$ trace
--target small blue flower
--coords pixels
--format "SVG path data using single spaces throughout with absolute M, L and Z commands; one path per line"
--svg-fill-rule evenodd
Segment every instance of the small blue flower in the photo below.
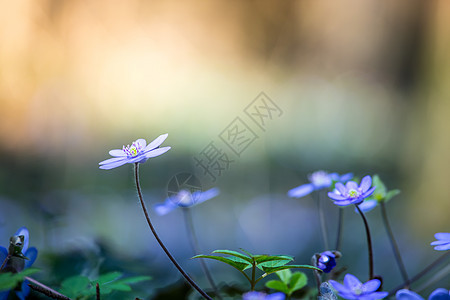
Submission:
M 24 239 L 22 251 L 23 255 L 29 259 L 24 259 L 24 268 L 29 268 L 33 264 L 37 257 L 38 252 L 36 248 L 32 247 L 29 248 L 29 233 L 27 227 L 22 227 L 17 230 L 14 236 L 24 236 Z M 30 291 L 30 287 L 28 285 L 29 281 L 24 280 L 21 286 L 21 290 L 15 290 L 16 295 L 19 299 L 24 300 L 28 295 Z M 0 246 L 0 266 L 8 255 L 8 250 L 4 247 Z M 0 292 L 0 300 L 4 300 L 8 298 L 10 291 L 4 291 Z M 4 268 L 8 268 L 8 262 L 7 262 Z M 20 269 L 16 271 L 21 271 Z
M 377 290 L 381 284 L 380 280 L 376 279 L 369 280 L 369 281 L 363 284 L 354 276 L 350 274 L 346 274 L 344 278 L 344 285 L 341 284 L 333 280 L 328 280 L 336 290 L 341 297 L 347 299 L 352 299 L 371 300 L 382 299 L 388 295 L 388 292 L 377 292 Z
M 299 198 L 307 195 L 316 190 L 319 190 L 323 188 L 327 188 L 331 186 L 335 182 L 346 182 L 351 179 L 352 179 L 353 175 L 352 173 L 348 173 L 343 175 L 339 175 L 338 173 L 328 173 L 325 171 L 316 171 L 308 176 L 308 180 L 312 183 L 301 185 L 288 191 L 288 196 L 290 197 Z
M 183 189 L 176 194 L 167 198 L 163 203 L 158 203 L 153 206 L 155 212 L 159 215 L 164 215 L 168 213 L 177 207 L 190 207 L 199 204 L 217 196 L 219 193 L 219 188 L 213 188 L 203 192 L 201 191 L 196 191 L 192 193 L 190 191 Z
M 424 300 L 424 298 L 412 291 L 405 289 L 403 289 L 396 292 L 396 299 L 399 300 Z M 432 292 L 428 298 L 428 300 L 450 300 L 450 295 L 448 290 L 441 288 L 439 288 Z
M 163 134 L 157 138 L 147 145 L 145 139 L 139 139 L 127 146 L 123 146 L 123 149 L 116 149 L 109 151 L 109 154 L 115 157 L 103 161 L 99 163 L 100 167 L 98 168 L 107 170 L 121 166 L 127 163 L 143 163 L 150 158 L 158 156 L 163 154 L 172 148 L 170 147 L 159 147 L 164 141 L 167 138 L 168 134 Z
M 284 300 L 286 295 L 280 292 L 279 292 L 272 294 L 269 295 L 263 292 L 252 291 L 244 294 L 242 299 L 245 300 Z
M 437 233 L 433 236 L 438 240 L 431 243 L 432 246 L 436 246 L 433 248 L 436 250 L 446 251 L 444 250 L 450 250 L 450 233 Z
M 358 204 L 362 202 L 366 198 L 370 196 L 374 191 L 376 187 L 371 187 L 372 182 L 371 177 L 368 175 L 361 180 L 360 186 L 358 186 L 356 182 L 352 181 L 347 182 L 345 186 L 341 183 L 336 183 L 336 188 L 333 192 L 329 192 L 328 196 L 335 202 L 333 203 L 339 206 L 346 206 L 352 204 Z
M 325 273 L 329 273 L 336 265 L 336 256 L 330 251 L 326 251 L 321 253 L 319 258 L 318 260 L 317 267 L 321 269 Z

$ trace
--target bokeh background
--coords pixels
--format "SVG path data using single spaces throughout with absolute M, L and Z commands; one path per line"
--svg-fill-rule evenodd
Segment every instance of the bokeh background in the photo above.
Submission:
M 378 173 L 390 189 L 399 188 L 403 193 L 388 204 L 390 218 L 410 275 L 416 273 L 439 255 L 429 244 L 435 232 L 448 232 L 450 228 L 449 210 L 450 121 L 450 3 L 446 1 L 375 1 L 371 0 L 254 2 L 246 1 L 34 1 L 0 1 L 0 238 L 3 246 L 20 225 L 29 227 L 32 245 L 41 250 L 36 265 L 42 268 L 41 279 L 57 287 L 61 277 L 82 273 L 93 276 L 102 270 L 118 269 L 130 274 L 151 274 L 154 279 L 140 291 L 140 297 L 152 297 L 182 280 L 150 235 L 136 197 L 131 164 L 108 171 L 98 170 L 98 162 L 108 158 L 108 151 L 143 137 L 149 141 L 164 133 L 170 133 L 164 145 L 173 147 L 167 154 L 149 161 L 141 167 L 142 185 L 148 206 L 166 199 L 168 181 L 179 172 L 191 172 L 200 177 L 204 188 L 215 186 L 221 189 L 220 196 L 191 210 L 203 252 L 244 247 L 251 252 L 295 255 L 296 263 L 307 264 L 313 253 L 324 250 L 318 225 L 317 205 L 311 197 L 291 199 L 285 195 L 288 190 L 307 181 L 307 174 L 320 169 L 341 172 L 354 172 L 358 177 Z M 239 157 L 228 151 L 234 162 L 213 182 L 203 175 L 193 159 L 211 142 L 227 151 L 219 135 L 238 116 L 259 136 Z M 162 238 L 189 272 L 203 285 L 207 283 L 189 246 L 182 211 L 174 211 L 165 217 L 150 214 Z M 364 229 L 358 216 L 347 208 L 342 264 L 364 281 L 367 273 Z M 374 232 L 376 273 L 384 275 L 386 290 L 402 283 L 381 220 L 380 212 L 376 209 L 367 216 Z M 247 119 L 244 110 L 263 91 L 284 113 L 272 119 L 263 130 Z M 210 266 L 218 282 L 245 286 L 244 278 L 227 266 L 212 262 Z M 326 206 L 330 238 L 334 241 L 337 211 L 330 201 Z M 448 288 L 448 276 L 436 284 Z

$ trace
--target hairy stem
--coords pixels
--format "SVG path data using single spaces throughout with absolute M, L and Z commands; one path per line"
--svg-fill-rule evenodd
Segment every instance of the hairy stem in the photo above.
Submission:
M 193 223 L 192 216 L 190 208 L 182 208 L 183 212 L 184 218 L 188 232 L 189 239 L 191 247 L 195 256 L 201 253 L 197 237 Z M 200 263 L 203 271 L 214 292 L 218 299 L 222 299 L 220 295 L 217 287 L 207 266 L 204 259 L 200 258 Z
M 322 283 L 320 274 L 317 270 L 313 270 L 314 276 L 316 281 L 318 293 L 318 296 L 321 296 L 321 289 L 320 291 L 321 283 Z M 316 267 L 317 267 L 317 262 L 319 258 L 318 255 L 315 254 L 312 258 L 311 261 L 313 266 Z
M 364 214 L 361 210 L 357 204 L 355 204 L 355 206 L 357 209 L 363 220 L 365 228 L 367 239 L 368 248 L 369 266 L 369 280 L 374 279 L 373 260 L 373 253 L 371 236 L 369 226 L 366 218 Z
M 151 221 L 146 208 L 143 198 L 140 185 L 139 178 L 139 164 L 135 162 L 135 181 L 139 199 L 147 222 L 149 227 L 157 241 L 163 250 L 174 265 L 190 285 L 195 289 L 206 299 L 212 300 L 212 298 L 203 291 L 188 275 L 182 268 L 175 259 L 166 247 L 162 241 L 159 237 Z
M 391 246 L 399 268 L 406 286 L 409 286 L 409 279 L 407 274 L 406 269 L 402 260 L 399 249 L 393 234 L 388 218 L 384 202 L 381 202 L 380 206 L 384 225 L 390 241 Z
M 9 253 L 5 258 L 0 268 L 0 270 L 2 270 L 11 256 Z
M 30 277 L 26 276 L 25 275 L 24 279 L 30 282 L 29 286 L 34 290 L 54 299 L 71 300 L 70 298 L 56 291 L 45 285 Z

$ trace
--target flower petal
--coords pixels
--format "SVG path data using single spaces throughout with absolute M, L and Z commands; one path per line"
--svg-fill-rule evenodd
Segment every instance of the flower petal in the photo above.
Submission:
M 358 299 L 365 300 L 377 300 L 382 299 L 388 296 L 389 293 L 387 292 L 375 292 L 365 296 L 361 297 Z
M 145 149 L 146 145 L 146 140 L 144 139 L 139 139 L 134 142 L 140 147 L 138 148 L 142 150 Z
M 437 239 L 440 240 L 445 240 L 450 241 L 450 233 L 446 233 L 442 232 L 441 233 L 437 233 L 433 236 Z
M 305 185 L 301 185 L 288 191 L 288 195 L 289 197 L 298 198 L 303 197 L 311 193 L 315 189 L 313 184 L 303 184 Z
M 359 208 L 364 212 L 368 212 L 370 211 L 377 206 L 378 203 L 377 200 L 372 199 L 370 200 L 366 200 L 359 204 Z M 359 213 L 358 212 L 358 211 L 355 207 L 355 212 Z
M 4 300 L 8 299 L 8 298 L 10 291 L 11 290 L 7 290 L 5 291 L 1 291 L 0 294 L 0 300 Z
M 217 196 L 219 194 L 220 190 L 217 188 L 212 188 L 208 190 L 203 192 L 201 191 L 197 191 L 193 193 L 192 194 L 193 204 L 198 204 L 206 201 Z
M 450 242 L 448 243 L 447 243 L 443 245 L 441 245 L 434 247 L 434 250 L 438 250 L 441 251 L 446 250 L 450 250 Z
M 20 300 L 25 300 L 30 292 L 31 290 L 31 289 L 28 284 L 31 283 L 27 280 L 24 280 L 21 285 L 21 290 L 19 291 L 17 290 L 15 291 L 17 296 Z
M 343 200 L 341 201 L 337 200 L 339 201 L 334 201 L 334 204 L 340 206 L 347 206 L 353 204 L 354 200 Z
M 360 189 L 361 189 L 363 193 L 367 191 L 371 186 L 372 185 L 372 181 L 371 176 L 367 175 L 361 180 Z
M 22 249 L 22 253 L 25 253 L 27 251 L 29 244 L 29 232 L 27 228 L 26 227 L 22 227 L 18 229 L 15 234 L 17 236 L 23 235 L 24 237 L 24 245 Z
M 344 278 L 344 283 L 346 287 L 352 291 L 353 291 L 358 288 L 361 287 L 362 284 L 354 275 L 350 274 L 346 274 Z
M 111 158 L 103 161 L 98 164 L 100 165 L 108 164 L 112 163 L 126 159 L 126 157 L 113 157 L 115 158 Z
M 2 264 L 5 259 L 6 258 L 8 254 L 8 250 L 4 247 L 0 246 L 0 264 Z
M 338 293 L 351 293 L 351 291 L 345 286 L 336 281 L 332 280 L 329 280 L 329 282 Z
M 29 260 L 25 260 L 25 268 L 29 268 L 34 263 L 36 259 L 38 254 L 38 250 L 34 247 L 30 247 L 24 254 Z
M 376 279 L 373 279 L 363 284 L 363 289 L 364 293 L 370 293 L 374 292 L 379 288 L 381 284 L 380 280 Z
M 168 202 L 167 200 L 163 203 L 158 203 L 154 205 L 153 206 L 154 211 L 160 216 L 168 214 L 170 212 L 176 208 L 177 206 L 169 200 Z
M 341 176 L 339 180 L 340 181 L 345 183 L 346 182 L 352 179 L 353 177 L 353 173 L 348 173 L 341 175 Z
M 414 292 L 406 289 L 402 289 L 398 291 L 397 292 L 395 296 L 396 296 L 396 300 L 423 300 L 423 298 L 421 296 Z
M 121 160 L 120 160 L 106 164 L 101 165 L 99 168 L 102 169 L 107 170 L 115 168 L 123 165 L 129 162 L 127 159 L 123 159 Z
M 346 199 L 348 198 L 341 195 L 337 194 L 334 192 L 328 192 L 328 197 L 334 200 L 340 201 L 344 200 L 348 200 Z
M 450 243 L 450 241 L 440 240 L 436 241 L 433 241 L 433 242 L 429 244 L 433 246 L 439 245 L 443 245 L 449 243 Z
M 368 197 L 373 194 L 374 190 L 375 192 L 376 187 L 372 187 L 372 188 L 362 194 L 361 197 L 363 199 Z
M 171 147 L 165 147 L 161 148 L 158 148 L 145 153 L 145 155 L 144 153 L 146 159 L 158 156 L 163 154 L 171 149 Z
M 285 294 L 281 292 L 276 292 L 278 293 L 271 294 L 266 296 L 265 299 L 266 300 L 284 300 L 285 298 Z
M 345 195 L 347 191 L 347 190 L 343 184 L 339 182 L 340 183 L 336 183 L 335 187 L 337 190 L 341 195 Z
M 450 298 L 450 296 L 449 291 L 443 288 L 439 288 L 435 290 L 430 294 L 428 300 L 449 300 Z
M 162 135 L 161 135 L 147 145 L 143 151 L 149 151 L 160 146 L 165 140 L 168 136 L 168 134 L 164 134 Z
M 111 156 L 118 157 L 124 157 L 128 155 L 121 149 L 112 149 L 114 150 L 110 150 L 109 153 Z
M 356 190 L 358 189 L 358 186 L 356 182 L 352 181 L 348 181 L 345 186 L 347 190 L 353 189 Z

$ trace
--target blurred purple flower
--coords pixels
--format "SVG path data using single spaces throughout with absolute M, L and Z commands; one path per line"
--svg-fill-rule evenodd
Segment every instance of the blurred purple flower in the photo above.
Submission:
M 324 273 L 329 273 L 336 265 L 336 256 L 330 251 L 326 251 L 321 253 L 319 258 L 318 260 L 317 267 L 323 270 Z
M 354 276 L 350 274 L 346 274 L 344 278 L 344 285 L 341 284 L 333 280 L 328 280 L 336 290 L 341 297 L 347 299 L 351 299 L 372 300 L 381 299 L 387 296 L 389 292 L 377 292 L 377 290 L 381 284 L 380 280 L 376 279 L 369 280 L 369 281 L 363 284 Z
M 190 191 L 183 189 L 176 194 L 169 197 L 162 203 L 158 203 L 153 206 L 153 208 L 158 215 L 164 215 L 168 213 L 177 207 L 190 207 L 199 204 L 217 196 L 219 193 L 219 188 L 213 188 L 203 192 L 201 191 L 196 191 L 192 193 Z
M 29 268 L 33 264 L 37 257 L 38 252 L 36 248 L 34 247 L 29 248 L 29 232 L 26 227 L 22 227 L 17 230 L 14 236 L 19 236 L 23 235 L 24 237 L 22 252 L 23 255 L 29 259 L 24 259 L 24 268 Z M 30 292 L 30 288 L 28 285 L 29 282 L 25 279 L 22 283 L 20 290 L 15 290 L 16 295 L 19 299 L 23 300 L 27 297 Z M 0 246 L 0 265 L 3 263 L 8 254 L 8 250 L 4 247 Z M 4 300 L 7 299 L 10 292 L 10 290 L 0 292 L 0 300 Z M 8 261 L 4 267 L 4 269 L 8 268 Z M 19 272 L 23 270 L 14 270 Z
M 424 300 L 424 298 L 412 291 L 405 289 L 403 289 L 396 292 L 396 299 L 399 300 Z M 432 292 L 428 298 L 428 300 L 450 300 L 450 296 L 449 292 L 450 291 L 443 288 L 439 288 Z
M 143 163 L 150 158 L 158 156 L 163 154 L 172 148 L 170 147 L 159 147 L 164 141 L 167 138 L 168 134 L 163 134 L 158 137 L 147 145 L 145 139 L 139 139 L 127 146 L 123 146 L 123 149 L 116 149 L 109 151 L 109 154 L 114 157 L 103 161 L 99 163 L 100 167 L 98 168 L 107 170 L 121 166 L 127 163 Z
M 245 300 L 284 300 L 286 295 L 280 292 L 279 292 L 269 295 L 263 292 L 252 291 L 244 294 L 242 299 Z
M 431 243 L 432 246 L 435 246 L 434 249 L 443 251 L 446 250 L 450 250 L 450 233 L 437 233 L 433 236 L 438 240 Z
M 309 175 L 308 178 L 311 183 L 307 184 L 301 185 L 288 191 L 288 196 L 290 197 L 299 198 L 307 195 L 316 190 L 329 187 L 335 182 L 346 182 L 351 179 L 352 179 L 353 175 L 352 173 L 348 173 L 343 175 L 339 175 L 338 173 L 329 173 L 322 171 L 317 171 Z
M 360 204 L 358 206 L 361 210 L 361 211 L 365 213 L 370 211 L 377 206 L 378 202 L 377 200 L 373 199 L 368 199 L 370 200 L 365 200 Z M 358 213 L 358 211 L 355 207 L 355 212 Z
M 366 198 L 370 196 L 374 191 L 376 187 L 371 187 L 372 182 L 371 177 L 368 175 L 361 180 L 360 186 L 358 186 L 356 182 L 352 181 L 347 182 L 345 186 L 341 183 L 336 183 L 335 189 L 333 192 L 329 192 L 328 196 L 335 202 L 333 203 L 339 206 L 346 206 L 352 204 L 358 204 L 362 202 Z

